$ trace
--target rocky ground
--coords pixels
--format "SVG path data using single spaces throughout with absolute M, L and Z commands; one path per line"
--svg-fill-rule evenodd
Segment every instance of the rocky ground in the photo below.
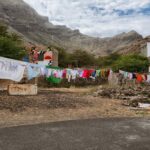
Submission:
M 124 104 L 125 100 L 117 100 L 113 93 L 118 93 L 113 89 L 109 89 L 105 90 L 101 89 L 101 93 L 98 87 L 91 88 L 71 88 L 67 89 L 63 88 L 55 89 L 46 89 L 40 90 L 38 96 L 10 96 L 5 92 L 0 92 L 0 127 L 9 126 L 23 125 L 28 124 L 34 124 L 38 123 L 70 120 L 82 119 L 97 118 L 124 117 L 143 117 L 150 116 L 150 110 L 136 110 L 130 109 L 133 107 L 125 106 Z M 96 97 L 95 94 L 95 90 L 98 91 Z M 128 92 L 125 92 L 129 95 L 133 95 Z
M 142 86 L 125 87 L 117 87 L 113 88 L 105 87 L 100 86 L 94 94 L 94 96 L 98 97 L 100 96 L 105 98 L 116 99 L 122 100 L 123 104 L 129 106 L 134 107 L 138 107 L 140 102 L 141 103 L 150 104 L 150 85 L 140 85 Z

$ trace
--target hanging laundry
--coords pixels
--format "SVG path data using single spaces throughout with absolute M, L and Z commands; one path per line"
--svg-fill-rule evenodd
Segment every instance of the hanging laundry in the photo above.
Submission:
M 143 80 L 142 75 L 141 74 L 137 74 L 136 76 L 138 84 L 139 82 L 140 84 Z
M 46 76 L 48 71 L 48 69 L 44 67 L 40 67 L 40 75 L 42 76 Z
M 27 72 L 28 80 L 30 80 L 34 78 L 39 77 L 41 72 L 40 67 L 36 66 L 28 65 L 27 68 Z
M 128 73 L 128 79 L 132 80 L 133 78 L 133 74 L 132 73 Z
M 52 60 L 52 51 L 46 51 L 44 54 L 44 61 L 47 61 Z
M 7 79 L 12 80 L 18 82 L 20 82 L 23 77 L 25 69 L 25 66 L 23 66 L 12 61 L 7 60 L 9 61 L 0 60 L 0 79 Z
M 83 72 L 83 76 L 81 77 L 85 78 L 89 78 L 91 74 L 91 70 L 84 70 Z
M 47 78 L 47 81 L 52 83 L 57 84 L 61 83 L 62 79 L 53 77 L 54 76 L 49 76 L 51 77 Z
M 147 82 L 150 83 L 150 75 L 147 75 Z
M 73 70 L 68 68 L 67 71 L 66 77 L 68 80 L 68 82 L 71 82 L 71 70 Z
M 106 77 L 106 72 L 105 71 L 107 70 L 103 69 L 101 71 L 101 77 L 104 78 Z
M 74 80 L 78 77 L 76 76 L 80 76 L 79 75 L 77 70 L 71 70 L 71 75 L 73 80 Z
M 133 73 L 133 79 L 136 79 L 136 73 Z
M 67 72 L 65 68 L 63 71 L 62 78 L 66 78 Z
M 96 76 L 96 70 L 93 70 L 91 76 L 95 78 Z
M 52 82 L 51 83 L 57 84 L 61 83 L 63 74 L 63 70 L 61 68 L 57 67 L 55 67 L 47 66 L 48 71 L 50 74 L 50 75 L 46 77 L 48 78 L 46 78 L 48 82 Z
M 99 77 L 101 72 L 100 70 L 96 70 L 96 77 Z
M 82 69 L 78 69 L 78 74 L 81 79 L 83 76 L 84 71 Z
M 25 62 L 29 62 L 29 58 L 30 57 L 27 56 L 23 57 L 22 61 L 23 60 Z
M 44 61 L 44 54 L 47 52 L 42 50 L 40 52 L 39 50 L 38 61 Z

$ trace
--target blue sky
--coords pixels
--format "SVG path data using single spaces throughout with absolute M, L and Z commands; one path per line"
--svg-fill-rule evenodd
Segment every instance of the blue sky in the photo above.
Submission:
M 73 29 L 79 29 L 81 33 L 82 33 L 93 36 L 104 37 L 113 36 L 120 33 L 124 32 L 128 32 L 132 30 L 135 30 L 144 36 L 150 35 L 150 0 L 23 0 L 26 2 L 30 5 L 40 14 L 44 16 L 48 16 L 49 17 L 49 21 L 56 25 L 65 25 L 70 28 Z

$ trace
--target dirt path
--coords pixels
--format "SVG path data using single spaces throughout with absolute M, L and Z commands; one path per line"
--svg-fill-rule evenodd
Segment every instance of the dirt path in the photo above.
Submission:
M 74 88 L 68 89 L 41 89 L 37 96 L 8 96 L 7 93 L 3 92 L 0 93 L 0 127 L 8 126 L 12 126 L 29 124 L 33 124 L 47 122 L 62 121 L 66 120 L 85 119 L 93 118 L 114 117 L 138 117 L 149 116 L 149 111 L 144 112 L 132 110 L 128 107 L 122 106 L 122 101 L 118 100 L 113 100 L 96 97 L 92 96 L 93 88 L 82 88 L 78 89 Z

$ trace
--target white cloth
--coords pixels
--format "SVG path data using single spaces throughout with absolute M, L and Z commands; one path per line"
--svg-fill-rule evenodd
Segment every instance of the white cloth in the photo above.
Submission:
M 18 63 L 8 60 L 8 61 L 0 59 L 0 79 L 7 79 L 12 80 L 18 82 L 20 82 L 23 77 L 25 69 L 25 66 L 23 66 Z
M 150 75 L 147 75 L 147 82 L 150 83 Z
M 71 75 L 73 80 L 75 80 L 78 74 L 78 71 L 76 70 L 71 70 Z

